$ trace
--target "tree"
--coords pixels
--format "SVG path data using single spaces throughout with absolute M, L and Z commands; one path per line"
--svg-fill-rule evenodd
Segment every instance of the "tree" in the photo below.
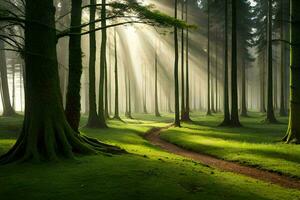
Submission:
M 224 118 L 222 124 L 221 122 L 221 126 L 229 126 L 231 123 L 229 107 L 229 92 L 228 67 L 228 0 L 225 0 L 225 22 L 224 29 L 225 27 L 224 33 L 225 37 L 224 46 L 224 84 Z
M 157 117 L 161 117 L 159 110 L 158 95 L 158 61 L 157 50 L 155 50 L 155 116 Z
M 207 42 L 208 40 L 207 47 L 207 115 L 211 115 L 211 88 L 210 71 L 210 2 L 211 1 L 207 0 L 207 13 L 208 17 L 207 24 Z
M 242 80 L 242 92 L 241 97 L 242 101 L 241 108 L 241 116 L 246 117 L 248 116 L 248 114 L 246 102 L 246 65 L 245 61 L 242 61 L 243 63 L 241 67 L 242 67 L 242 74 L 241 72 Z
M 283 42 L 281 42 L 281 79 L 280 92 L 281 90 L 280 97 L 280 116 L 287 116 L 286 106 L 285 103 L 286 95 L 285 86 L 286 68 L 286 51 L 285 53 L 286 44 Z M 280 21 L 281 19 L 280 28 L 280 36 L 281 40 L 284 40 L 285 38 L 284 32 L 285 26 L 284 20 L 285 18 L 284 5 L 283 0 L 280 0 Z
M 175 57 L 174 64 L 174 82 L 175 92 L 174 96 L 175 100 L 175 118 L 174 125 L 178 127 L 180 127 L 180 119 L 179 102 L 179 88 L 178 67 L 178 46 L 178 28 L 175 24 L 174 29 L 174 53 Z M 177 18 L 177 8 L 178 0 L 175 0 L 174 9 L 174 14 L 176 20 Z
M 184 37 L 184 28 L 182 28 L 181 31 L 181 118 L 182 120 L 185 113 L 185 80 L 185 76 L 184 65 L 185 65 L 184 58 L 185 60 L 184 51 L 185 44 Z M 181 20 L 184 20 L 184 0 L 181 0 Z
M 88 121 L 86 126 L 89 128 L 102 128 L 101 123 L 97 113 L 96 97 L 95 76 L 95 72 L 96 52 L 96 33 L 92 31 L 89 35 L 89 49 L 90 47 L 89 58 L 89 112 Z M 90 9 L 90 21 L 95 21 L 96 10 L 96 6 L 91 6 Z M 95 29 L 95 23 L 91 23 L 89 26 L 90 31 Z M 90 0 L 90 4 L 92 5 L 96 4 L 96 0 Z
M 185 121 L 191 121 L 190 116 L 190 95 L 189 72 L 189 30 L 190 29 L 186 28 L 186 43 L 185 41 L 186 47 L 186 80 L 185 78 L 186 82 L 186 98 L 185 103 L 186 103 L 185 107 L 185 111 L 183 117 L 182 115 L 182 120 Z M 185 22 L 188 23 L 188 0 L 186 0 L 185 7 L 186 5 L 185 9 L 186 15 Z
M 119 115 L 119 92 L 118 77 L 119 79 L 118 74 L 118 56 L 117 51 L 118 53 L 117 48 L 117 39 L 116 28 L 114 28 L 114 48 L 115 64 L 115 108 L 114 119 L 121 120 L 121 119 Z
M 108 145 L 102 144 L 96 140 L 85 137 L 74 131 L 68 123 L 64 112 L 60 90 L 59 82 L 56 46 L 57 39 L 55 28 L 55 10 L 53 4 L 53 0 L 40 1 L 30 0 L 26 0 L 25 11 L 26 24 L 25 29 L 25 75 L 26 79 L 25 92 L 25 113 L 22 131 L 14 146 L 5 154 L 0 157 L 0 163 L 4 164 L 17 161 L 20 162 L 30 160 L 39 161 L 52 160 L 56 160 L 60 158 L 73 158 L 75 154 L 95 154 L 99 150 L 106 152 L 123 152 L 119 149 Z M 46 38 L 42 40 L 39 38 Z
M 2 116 L 7 117 L 13 116 L 17 114 L 16 113 L 11 104 L 10 99 L 8 83 L 7 76 L 7 71 L 6 56 L 5 51 L 2 49 L 5 49 L 3 40 L 0 40 L 0 66 L 1 88 L 1 95 L 2 99 L 3 111 Z
M 81 30 L 80 26 L 81 24 L 82 10 L 81 8 L 82 4 L 82 0 L 72 0 L 71 17 L 71 22 L 70 27 L 71 33 L 69 41 L 69 74 L 67 92 L 65 113 L 68 121 L 73 130 L 77 132 L 79 127 L 81 106 L 80 99 L 81 99 L 80 92 L 81 81 L 82 69 L 82 61 L 81 38 L 81 34 L 80 36 Z
M 291 16 L 290 20 L 291 20 L 290 26 L 291 30 L 291 43 L 290 41 L 291 49 L 291 60 L 290 73 L 291 77 L 290 98 L 290 106 L 289 123 L 286 136 L 282 139 L 288 143 L 300 143 L 300 126 L 299 122 L 300 114 L 300 79 L 299 75 L 300 63 L 300 29 L 299 25 L 300 17 L 300 1 L 296 0 L 291 0 Z
M 274 99 L 273 92 L 273 66 L 272 39 L 272 0 L 268 0 L 268 36 L 267 40 L 268 48 L 268 85 L 267 94 L 268 92 L 267 99 L 267 115 L 266 122 L 271 123 L 277 123 L 277 121 L 275 117 L 274 110 L 273 97 Z
M 99 92 L 99 99 L 98 110 L 98 114 L 100 121 L 101 124 L 99 125 L 103 128 L 107 128 L 106 120 L 105 115 L 105 101 L 104 88 L 105 78 L 105 74 L 106 52 L 107 36 L 107 32 L 106 28 L 105 28 L 101 30 L 101 41 L 100 60 L 100 73 Z M 106 8 L 105 3 L 106 5 L 106 0 L 101 0 L 102 4 L 101 9 L 101 27 L 106 27 Z
M 132 108 L 131 110 L 131 81 L 130 76 L 129 69 L 125 69 L 125 74 L 124 72 L 125 78 L 125 85 L 126 101 L 126 107 L 125 116 L 130 119 L 133 119 L 131 112 Z
M 147 71 L 146 73 L 147 68 L 146 65 L 143 65 L 144 71 L 144 86 L 143 91 L 144 89 L 143 94 L 143 110 L 144 114 L 147 114 L 148 113 L 147 108 Z
M 232 58 L 231 77 L 231 122 L 231 126 L 236 127 L 242 126 L 241 125 L 239 120 L 238 105 L 238 100 L 237 81 L 237 0 L 232 0 Z

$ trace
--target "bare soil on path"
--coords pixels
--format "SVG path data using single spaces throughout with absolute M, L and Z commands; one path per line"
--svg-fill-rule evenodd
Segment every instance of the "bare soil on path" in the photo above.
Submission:
M 168 142 L 160 138 L 160 134 L 163 130 L 168 129 L 172 125 L 162 128 L 153 128 L 148 131 L 147 132 L 144 137 L 152 144 L 159 147 L 168 152 L 185 157 L 217 169 L 247 176 L 256 179 L 266 182 L 282 186 L 282 187 L 296 189 L 300 190 L 300 180 L 289 177 L 275 173 L 276 172 L 271 172 L 248 166 L 246 166 L 233 162 L 227 161 L 205 154 L 184 149 L 178 146 Z

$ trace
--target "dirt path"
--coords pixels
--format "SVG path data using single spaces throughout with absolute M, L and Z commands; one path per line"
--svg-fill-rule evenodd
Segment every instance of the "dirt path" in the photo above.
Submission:
M 266 182 L 279 185 L 283 187 L 296 189 L 300 190 L 300 181 L 289 177 L 270 172 L 247 166 L 244 166 L 234 162 L 226 161 L 207 155 L 187 150 L 175 145 L 161 139 L 160 136 L 160 132 L 165 129 L 169 128 L 170 126 L 163 128 L 153 128 L 148 131 L 145 135 L 145 137 L 148 141 L 154 145 L 159 147 L 171 153 L 179 155 L 197 161 L 201 163 L 220 170 L 232 172 L 250 177 Z

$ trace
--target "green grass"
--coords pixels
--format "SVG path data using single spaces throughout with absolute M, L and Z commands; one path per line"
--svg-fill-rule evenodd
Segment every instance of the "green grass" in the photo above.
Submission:
M 101 199 L 110 200 L 114 199 L 123 200 L 147 199 L 168 200 L 203 199 L 207 200 L 214 199 L 218 200 L 227 199 L 233 200 L 238 199 L 284 199 L 295 200 L 299 199 L 300 191 L 285 189 L 277 186 L 227 172 L 222 172 L 180 157 L 164 152 L 150 144 L 140 136 L 152 126 L 165 126 L 170 120 L 169 116 L 165 117 L 165 122 L 159 123 L 151 116 L 134 115 L 142 120 L 129 120 L 125 123 L 114 121 L 108 122 L 111 128 L 106 130 L 100 130 L 82 129 L 83 133 L 97 138 L 105 142 L 117 145 L 127 150 L 130 154 L 110 157 L 101 155 L 80 157 L 73 161 L 62 161 L 55 163 L 32 164 L 30 163 L 15 165 L 0 166 L 0 198 L 7 200 L 13 199 L 32 200 L 46 199 L 65 200 L 97 200 Z M 4 153 L 14 142 L 17 135 L 16 131 L 21 124 L 20 119 L 6 119 L 0 118 L 0 154 Z M 82 125 L 86 119 L 82 119 Z
M 264 117 L 258 114 L 252 113 L 249 118 L 242 118 L 243 128 L 222 128 L 218 126 L 222 120 L 222 116 L 219 115 L 210 117 L 198 114 L 193 118 L 194 122 L 189 124 L 185 123 L 183 124 L 183 128 L 172 128 L 162 134 L 162 138 L 166 140 L 188 149 L 212 155 L 226 160 L 235 161 L 260 168 L 291 176 L 300 178 L 300 146 L 283 144 L 280 140 L 285 134 L 287 127 L 287 118 L 279 118 L 281 124 L 274 125 L 262 123 Z

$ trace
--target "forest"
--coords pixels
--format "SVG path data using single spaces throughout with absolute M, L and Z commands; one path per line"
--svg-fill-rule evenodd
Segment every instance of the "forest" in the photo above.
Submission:
M 0 200 L 38 200 L 42 199 L 57 200 L 154 200 L 246 200 L 300 200 L 300 0 L 0 0 L 0 176 Z

